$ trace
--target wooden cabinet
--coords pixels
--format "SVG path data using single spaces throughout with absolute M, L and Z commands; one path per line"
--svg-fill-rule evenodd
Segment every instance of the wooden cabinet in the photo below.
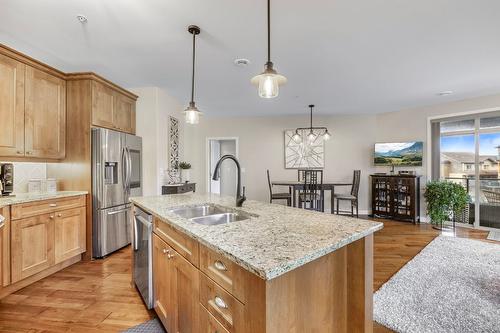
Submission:
M 372 213 L 374 216 L 402 220 L 409 220 L 415 222 L 420 222 L 420 176 L 408 175 L 371 175 L 372 182 L 371 186 L 372 192 Z
M 12 258 L 11 266 L 12 282 L 16 282 L 46 269 L 54 265 L 55 260 L 54 255 L 54 215 L 51 213 L 37 216 L 12 222 L 11 240 Z
M 198 332 L 199 322 L 199 274 L 198 270 L 165 242 L 157 236 L 153 234 L 153 257 L 155 304 L 155 309 L 160 319 L 168 332 Z
M 11 280 L 10 277 L 10 229 L 9 206 L 0 208 L 0 214 L 3 218 L 3 222 L 0 221 L 0 282 L 0 289 L 4 287 L 9 285 Z
M 0 156 L 24 156 L 24 92 L 25 70 L 25 65 L 11 58 L 0 54 L 0 117 L 2 125 L 0 132 Z
M 86 227 L 85 223 L 86 219 L 86 215 L 85 207 L 80 207 L 78 208 L 57 212 L 55 216 L 55 262 L 56 264 L 71 258 L 85 251 L 85 233 Z
M 86 211 L 85 204 L 85 196 L 74 197 L 34 202 L 15 205 L 11 207 L 12 214 L 11 229 L 11 276 L 12 284 L 50 268 L 58 264 L 74 258 L 85 252 Z M 76 208 L 68 208 L 76 205 L 81 205 Z
M 102 127 L 113 129 L 133 134 L 135 134 L 136 107 L 135 100 L 120 93 L 108 86 L 98 81 L 92 81 L 92 125 Z
M 113 116 L 114 118 L 114 124 L 117 129 L 125 132 L 135 134 L 136 112 L 136 104 L 134 100 L 124 95 L 118 94 L 116 97 L 116 105 Z
M 26 70 L 25 107 L 25 155 L 29 157 L 47 158 L 54 159 L 61 159 L 65 157 L 66 115 L 66 81 L 31 67 L 27 66 Z

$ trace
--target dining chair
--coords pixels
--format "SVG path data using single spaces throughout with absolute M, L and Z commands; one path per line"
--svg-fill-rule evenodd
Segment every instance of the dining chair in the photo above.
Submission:
M 322 190 L 323 180 L 323 170 L 300 170 L 302 171 L 304 186 L 299 192 L 299 208 L 303 208 L 311 210 L 323 211 L 324 203 L 324 195 Z
M 361 170 L 354 170 L 353 174 L 353 178 L 351 190 L 350 194 L 335 194 L 334 197 L 336 200 L 336 214 L 345 213 L 349 213 L 349 211 L 340 211 L 339 206 L 340 201 L 349 201 L 351 210 L 349 215 L 354 216 L 354 208 L 356 208 L 356 217 L 359 217 L 358 201 L 358 197 L 360 182 Z
M 273 193 L 272 189 L 272 185 L 270 177 L 270 173 L 268 169 L 267 172 L 267 177 L 269 189 L 270 197 L 270 203 L 272 203 L 274 199 L 275 200 L 286 200 L 287 202 L 287 206 L 291 206 L 292 202 L 292 196 L 290 188 L 288 193 Z

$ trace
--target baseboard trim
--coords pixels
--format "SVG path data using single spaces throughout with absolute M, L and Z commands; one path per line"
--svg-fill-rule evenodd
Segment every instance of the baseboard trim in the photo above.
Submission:
M 28 277 L 15 283 L 11 284 L 0 289 L 0 299 L 1 299 L 29 285 L 61 270 L 80 261 L 82 256 L 81 254 L 73 257 L 55 265 L 49 268 L 34 275 Z

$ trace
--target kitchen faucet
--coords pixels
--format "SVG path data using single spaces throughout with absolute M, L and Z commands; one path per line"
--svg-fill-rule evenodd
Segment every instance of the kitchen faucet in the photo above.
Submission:
M 241 168 L 239 163 L 235 156 L 229 154 L 221 157 L 217 163 L 215 167 L 212 179 L 216 182 L 220 177 L 220 166 L 223 161 L 227 159 L 230 159 L 234 161 L 237 167 L 238 176 L 237 180 L 236 201 L 236 206 L 241 208 L 243 203 L 246 199 L 245 194 L 245 188 L 243 185 L 243 193 L 241 193 Z

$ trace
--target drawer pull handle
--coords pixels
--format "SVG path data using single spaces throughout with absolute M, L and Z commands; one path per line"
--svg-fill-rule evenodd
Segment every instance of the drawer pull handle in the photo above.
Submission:
M 55 203 L 51 203 L 53 204 L 49 204 L 49 207 L 57 207 L 57 204 Z
M 225 309 L 229 308 L 228 307 L 224 300 L 221 297 L 217 296 L 214 299 L 214 303 L 220 308 Z
M 214 266 L 217 270 L 222 271 L 227 271 L 227 267 L 226 266 L 222 261 L 218 260 L 217 260 L 214 262 Z

